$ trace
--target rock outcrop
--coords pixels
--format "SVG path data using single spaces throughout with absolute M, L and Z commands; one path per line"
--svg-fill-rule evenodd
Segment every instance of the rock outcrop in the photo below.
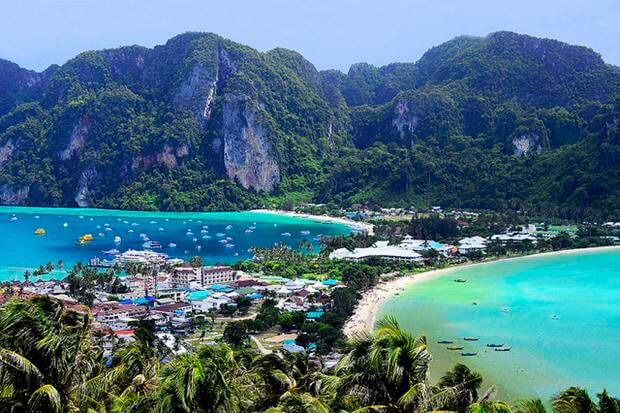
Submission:
M 24 204 L 29 195 L 30 191 L 30 186 L 23 186 L 25 187 L 15 189 L 8 185 L 2 185 L 0 188 L 0 203 L 4 205 L 20 205 Z
M 410 111 L 408 102 L 405 100 L 399 100 L 396 104 L 394 108 L 394 117 L 392 121 L 392 125 L 398 130 L 401 140 L 405 140 L 406 134 L 412 135 L 414 131 L 418 124 L 419 118 Z
M 81 173 L 79 181 L 77 193 L 75 197 L 75 201 L 79 207 L 86 208 L 91 206 L 91 200 L 94 195 L 97 181 L 99 177 L 94 165 L 90 165 Z
M 514 156 L 523 156 L 533 154 L 538 154 L 542 151 L 541 138 L 537 134 L 531 133 L 521 135 L 512 139 L 513 151 Z
M 69 142 L 65 149 L 59 153 L 60 160 L 69 160 L 75 155 L 79 154 L 80 151 L 84 145 L 87 137 L 90 132 L 92 124 L 91 119 L 87 116 L 82 116 L 72 130 L 69 138 Z
M 268 130 L 265 126 L 265 122 L 263 108 L 257 103 L 246 96 L 237 96 L 230 94 L 224 97 L 223 106 L 223 126 L 222 131 L 224 164 L 228 178 L 237 180 L 245 189 L 251 188 L 260 191 L 271 191 L 276 183 L 280 181 L 280 172 L 277 161 L 273 154 L 273 148 L 268 135 Z

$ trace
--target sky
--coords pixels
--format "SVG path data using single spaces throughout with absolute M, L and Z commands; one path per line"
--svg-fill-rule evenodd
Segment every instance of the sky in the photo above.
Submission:
M 263 51 L 279 46 L 299 51 L 319 69 L 335 68 L 346 72 L 352 63 L 367 62 L 378 66 L 393 62 L 415 62 L 428 49 L 459 35 L 483 36 L 491 32 L 505 30 L 561 40 L 569 43 L 587 46 L 599 52 L 608 63 L 620 65 L 620 0 L 335 0 L 0 0 L 0 57 L 30 69 L 41 70 L 53 63 L 61 64 L 82 51 L 136 44 L 150 47 L 161 44 L 174 35 L 188 31 L 212 32 Z

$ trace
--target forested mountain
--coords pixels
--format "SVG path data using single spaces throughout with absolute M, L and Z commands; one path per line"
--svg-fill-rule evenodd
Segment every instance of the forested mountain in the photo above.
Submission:
M 459 37 L 430 50 L 417 63 L 396 63 L 381 67 L 355 63 L 346 74 L 332 70 L 320 72 L 299 54 L 282 48 L 263 53 L 212 34 L 186 33 L 152 49 L 137 46 L 83 53 L 61 66 L 37 73 L 0 60 L 0 202 L 7 204 L 87 206 L 144 209 L 183 210 L 237 209 L 287 199 L 302 201 L 426 206 L 432 204 L 468 208 L 545 210 L 549 214 L 576 217 L 620 216 L 620 68 L 606 64 L 599 55 L 587 48 L 502 31 L 483 38 Z

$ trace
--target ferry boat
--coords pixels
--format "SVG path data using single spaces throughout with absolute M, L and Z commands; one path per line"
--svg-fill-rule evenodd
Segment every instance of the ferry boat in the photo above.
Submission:
M 164 263 L 168 256 L 167 254 L 151 251 L 145 250 L 146 251 L 131 250 L 131 249 L 122 253 L 115 258 L 114 262 L 119 264 L 124 265 L 132 263 L 143 264 L 160 264 Z

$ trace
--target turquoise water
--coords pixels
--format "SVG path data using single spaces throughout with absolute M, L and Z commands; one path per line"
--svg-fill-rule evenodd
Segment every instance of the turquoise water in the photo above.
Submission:
M 434 359 L 432 376 L 436 379 L 458 361 L 484 374 L 486 384 L 498 384 L 501 398 L 511 400 L 529 397 L 540 397 L 545 400 L 559 391 L 573 385 L 587 388 L 593 395 L 605 388 L 617 397 L 620 392 L 620 249 L 583 251 L 568 255 L 552 255 L 507 260 L 455 269 L 435 278 L 414 285 L 382 306 L 380 315 L 393 314 L 403 327 L 417 334 L 427 334 Z M 462 357 L 459 351 L 450 352 L 445 345 L 437 344 L 437 340 L 452 340 L 465 346 L 465 351 L 479 351 L 476 357 Z M 486 343 L 503 343 L 513 348 L 508 352 L 496 352 L 486 347 Z M 479 342 L 464 342 L 466 336 L 480 337 Z M 467 283 L 455 283 L 454 278 L 467 278 Z M 557 315 L 558 320 L 552 320 L 551 315 Z
M 252 256 L 248 249 L 254 246 L 265 247 L 278 243 L 297 248 L 303 239 L 310 241 L 315 251 L 320 244 L 312 239 L 320 235 L 337 235 L 350 233 L 349 227 L 341 224 L 323 224 L 308 218 L 249 212 L 193 213 L 159 213 L 109 210 L 54 208 L 0 207 L 0 280 L 22 279 L 24 269 L 31 269 L 48 262 L 62 260 L 67 267 L 78 262 L 85 262 L 96 256 L 102 257 L 102 251 L 116 248 L 122 251 L 129 249 L 143 249 L 140 234 L 144 233 L 152 240 L 161 242 L 163 251 L 173 257 L 186 258 L 200 254 L 207 264 L 235 262 Z M 93 235 L 93 241 L 81 246 L 73 245 L 77 238 L 88 233 Z M 45 229 L 46 235 L 38 236 L 33 233 L 38 228 Z M 219 240 L 230 238 L 227 243 L 235 246 L 229 248 Z M 121 243 L 117 245 L 113 242 L 115 236 L 121 236 Z M 177 243 L 175 248 L 168 247 L 168 243 Z M 193 235 L 187 235 L 189 229 Z M 291 233 L 284 237 L 282 233 Z M 13 215 L 18 219 L 12 221 Z

